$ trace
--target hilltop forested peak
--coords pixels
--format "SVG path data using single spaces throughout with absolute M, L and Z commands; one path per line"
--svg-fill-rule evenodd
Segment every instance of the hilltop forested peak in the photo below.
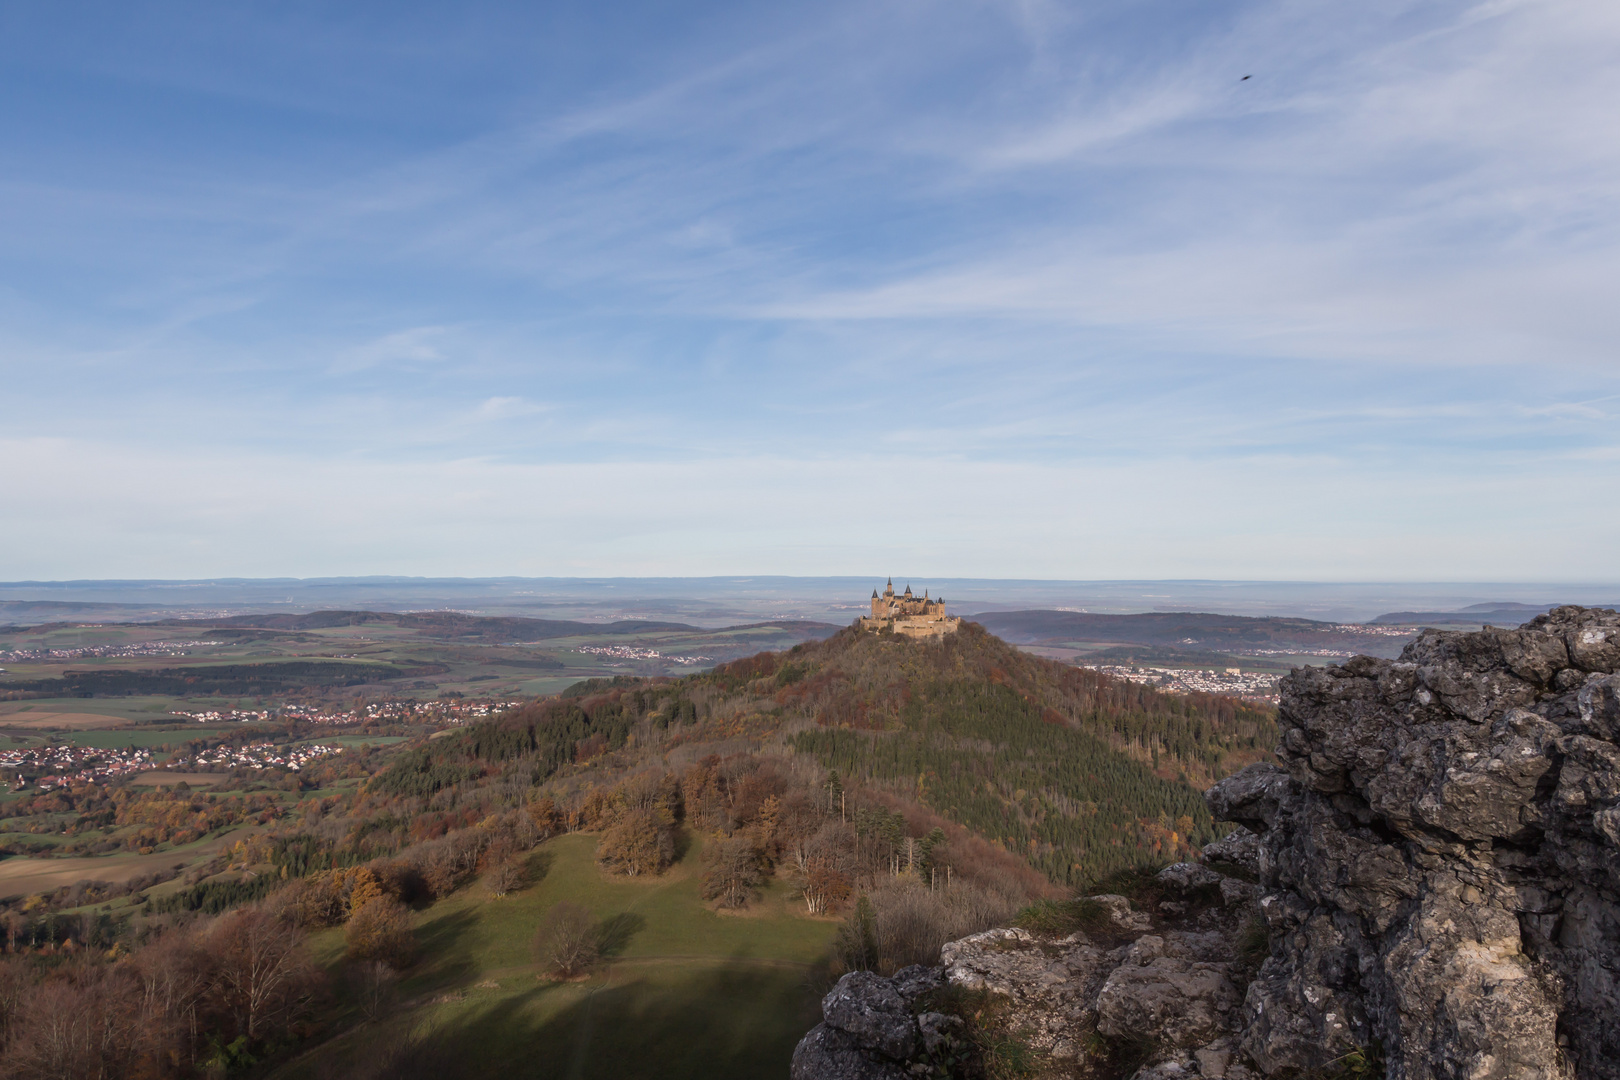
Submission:
M 603 679 L 412 751 L 376 781 L 378 790 L 424 797 L 477 776 L 507 775 L 529 784 L 551 784 L 571 799 L 615 777 L 716 755 L 783 755 L 804 776 L 834 776 L 864 799 L 945 819 L 1004 848 L 1062 884 L 1138 862 L 1182 856 L 1210 835 L 1211 823 L 1195 788 L 1267 755 L 1275 735 L 1270 710 L 1215 695 L 1176 696 L 1022 652 L 971 623 L 939 640 L 914 640 L 846 628 L 828 639 L 744 658 L 681 679 Z

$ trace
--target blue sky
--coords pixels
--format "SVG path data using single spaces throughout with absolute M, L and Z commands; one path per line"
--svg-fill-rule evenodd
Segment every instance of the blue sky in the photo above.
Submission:
M 0 579 L 358 574 L 811 574 L 887 572 L 983 577 L 1614 581 L 1620 521 L 1620 7 L 1610 3 L 862 3 L 805 4 L 0 4 Z

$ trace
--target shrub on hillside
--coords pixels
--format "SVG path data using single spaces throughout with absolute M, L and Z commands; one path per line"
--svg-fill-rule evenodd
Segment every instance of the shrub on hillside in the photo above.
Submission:
M 947 889 L 931 889 L 913 881 L 898 879 L 862 896 L 832 944 L 834 967 L 841 970 L 873 970 L 885 975 L 914 964 L 937 965 L 941 947 L 947 942 L 1006 923 L 1014 908 L 1005 897 L 969 883 L 958 883 Z
M 1021 910 L 1014 920 L 1014 925 L 1038 934 L 1050 936 L 1064 936 L 1082 930 L 1095 930 L 1105 927 L 1109 920 L 1108 909 L 1098 901 L 1088 897 L 1061 901 L 1041 900 Z

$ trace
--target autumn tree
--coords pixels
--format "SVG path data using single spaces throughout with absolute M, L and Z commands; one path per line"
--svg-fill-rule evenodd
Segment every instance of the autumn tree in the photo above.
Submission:
M 352 962 L 380 961 L 397 970 L 404 969 L 415 957 L 416 945 L 409 910 L 395 898 L 383 894 L 368 901 L 351 916 L 345 928 L 346 957 Z
M 824 914 L 841 906 L 850 897 L 852 886 L 851 879 L 828 861 L 817 860 L 809 869 L 802 890 L 808 913 L 812 915 Z
M 602 835 L 597 852 L 597 859 L 606 869 L 634 877 L 642 873 L 658 873 L 668 866 L 673 859 L 674 847 L 672 829 L 660 822 L 658 812 L 649 808 L 635 808 L 624 810 Z
M 536 959 L 548 972 L 563 978 L 572 978 L 588 970 L 595 962 L 600 952 L 596 927 L 589 913 L 582 907 L 565 900 L 554 905 L 543 919 L 534 939 L 533 948 Z
M 196 1044 L 200 1029 L 200 1017 L 206 1010 L 217 975 L 215 962 L 193 932 L 175 930 L 166 933 L 136 953 L 133 965 L 142 982 L 144 1010 L 147 1016 L 167 1018 L 177 1038 L 187 1049 Z
M 543 841 L 562 831 L 565 823 L 553 798 L 548 795 L 528 804 L 527 811 L 536 828 L 539 841 Z
M 724 907 L 739 908 L 747 905 L 753 893 L 764 881 L 760 851 L 755 838 L 743 833 L 710 841 L 704 848 L 702 859 L 702 894 L 705 899 L 718 900 Z
M 525 876 L 526 859 L 516 843 L 506 836 L 498 836 L 484 853 L 485 873 L 485 886 L 493 896 L 501 897 L 521 886 Z

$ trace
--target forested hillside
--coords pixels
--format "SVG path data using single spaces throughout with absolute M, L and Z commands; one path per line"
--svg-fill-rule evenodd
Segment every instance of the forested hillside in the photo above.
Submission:
M 1057 884 L 1074 884 L 1135 863 L 1181 856 L 1210 837 L 1211 824 L 1197 789 L 1269 752 L 1276 734 L 1269 710 L 1217 696 L 1179 697 L 1019 652 L 971 623 L 958 633 L 932 643 L 846 630 L 825 641 L 762 654 L 679 680 L 626 680 L 578 687 L 572 696 L 545 702 L 411 751 L 372 783 L 377 793 L 421 797 L 480 776 L 528 785 L 546 783 L 567 765 L 597 761 L 607 771 L 663 762 L 678 747 L 725 742 L 814 761 L 821 788 L 837 785 L 848 817 L 850 795 L 919 817 L 937 815 L 1018 855 Z

